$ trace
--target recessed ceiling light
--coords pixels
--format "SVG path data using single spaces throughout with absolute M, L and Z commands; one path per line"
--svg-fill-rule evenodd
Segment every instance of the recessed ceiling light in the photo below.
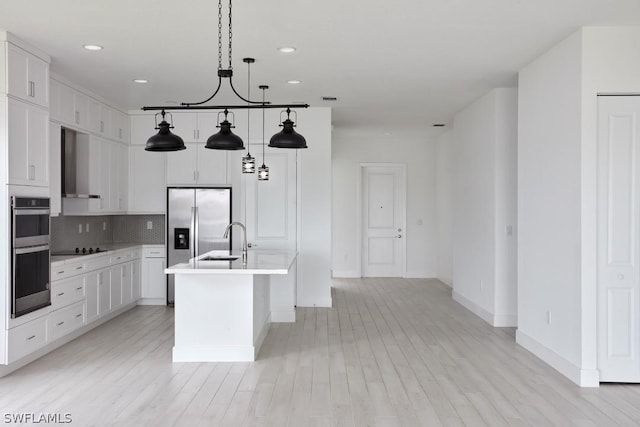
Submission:
M 295 85 L 298 84 L 302 83 L 301 82 L 300 80 L 295 80 L 295 79 L 293 80 L 288 80 L 287 83 Z
M 143 84 L 148 83 L 148 80 L 146 79 L 133 79 L 133 82 Z
M 390 136 L 393 134 L 389 132 L 384 132 L 383 135 L 386 136 Z
M 103 47 L 99 45 L 91 44 L 87 44 L 83 45 L 83 47 L 88 50 L 94 51 L 98 51 L 103 49 Z
M 292 53 L 296 51 L 296 49 L 297 48 L 288 46 L 286 47 L 282 47 L 278 48 L 278 51 L 282 53 Z

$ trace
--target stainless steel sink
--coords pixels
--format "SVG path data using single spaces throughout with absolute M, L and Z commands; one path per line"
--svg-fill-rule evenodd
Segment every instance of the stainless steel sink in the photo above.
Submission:
M 208 256 L 199 260 L 204 261 L 233 261 L 238 259 L 238 256 L 234 256 L 226 255 L 228 256 L 222 255 L 218 256 Z

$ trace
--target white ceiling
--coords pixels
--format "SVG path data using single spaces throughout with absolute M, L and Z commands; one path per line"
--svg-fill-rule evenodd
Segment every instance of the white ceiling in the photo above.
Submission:
M 361 135 L 413 133 L 423 135 L 433 133 L 432 123 L 450 123 L 454 113 L 492 88 L 517 86 L 517 70 L 582 26 L 617 25 L 640 25 L 640 0 L 269 0 L 234 0 L 233 5 L 233 46 L 234 86 L 246 95 L 246 67 L 241 58 L 249 56 L 257 59 L 251 70 L 253 98 L 259 98 L 258 84 L 269 84 L 268 99 L 274 102 L 306 102 L 314 106 L 333 106 L 333 124 L 337 131 Z M 0 27 L 50 53 L 53 71 L 127 109 L 176 101 L 198 101 L 209 96 L 217 82 L 217 0 L 120 0 L 100 1 L 78 0 L 0 0 Z M 81 47 L 88 42 L 105 46 L 102 52 L 90 52 Z M 288 56 L 277 51 L 278 46 L 294 45 L 298 50 Z M 338 102 L 322 102 L 321 96 L 338 96 Z M 215 103 L 235 102 L 227 93 Z M 133 78 L 150 79 L 146 85 L 132 83 Z M 285 83 L 291 78 L 303 81 L 295 86 Z

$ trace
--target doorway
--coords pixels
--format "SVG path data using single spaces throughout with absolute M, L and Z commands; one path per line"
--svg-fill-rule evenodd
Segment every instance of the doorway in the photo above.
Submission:
M 405 277 L 406 271 L 406 164 L 360 164 L 360 210 L 359 214 L 361 242 L 361 276 L 366 277 Z

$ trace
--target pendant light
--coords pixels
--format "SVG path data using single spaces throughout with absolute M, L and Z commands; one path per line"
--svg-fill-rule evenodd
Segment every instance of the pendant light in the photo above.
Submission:
M 169 113 L 171 117 L 171 125 L 165 119 L 165 109 L 155 115 L 155 120 L 156 124 L 155 128 L 159 132 L 149 138 L 146 143 L 145 150 L 148 151 L 162 152 L 184 150 L 186 148 L 183 139 L 169 130 L 174 128 L 171 112 Z M 163 117 L 161 122 L 157 124 L 157 117 L 159 113 Z
M 250 151 L 250 109 L 247 109 L 247 154 L 242 159 L 242 173 L 246 174 L 251 173 L 251 174 L 255 173 L 255 167 L 256 163 L 255 158 L 251 156 Z M 243 62 L 247 63 L 247 99 L 250 99 L 250 64 L 256 61 L 252 58 L 243 58 Z
M 209 149 L 230 150 L 240 150 L 244 149 L 243 142 L 241 138 L 233 133 L 230 129 L 235 127 L 227 120 L 227 118 L 229 111 L 225 109 L 223 113 L 218 113 L 218 123 L 216 127 L 221 130 L 208 138 L 205 147 Z M 224 121 L 219 122 L 220 114 L 224 114 Z
M 262 108 L 262 148 L 263 160 L 262 164 L 258 169 L 258 180 L 264 181 L 269 179 L 269 168 L 265 164 L 265 110 L 266 109 Z M 263 106 L 265 103 L 265 91 L 269 87 L 265 85 L 258 86 L 263 92 Z
M 298 149 L 307 148 L 307 146 L 305 138 L 294 130 L 295 124 L 290 118 L 291 109 L 287 107 L 286 111 L 287 115 L 287 119 L 283 121 L 281 125 L 284 129 L 271 137 L 269 147 L 281 148 Z M 297 119 L 297 113 L 293 112 L 296 114 L 296 121 Z
M 217 71 L 218 81 L 217 87 L 209 97 L 200 102 L 183 102 L 176 106 L 143 106 L 142 111 L 161 110 L 164 118 L 164 111 L 185 110 L 224 110 L 224 121 L 219 121 L 220 113 L 218 113 L 218 127 L 220 131 L 208 138 L 205 148 L 225 150 L 239 150 L 244 149 L 242 139 L 230 131 L 234 126 L 227 119 L 228 110 L 263 108 L 273 108 L 286 109 L 289 114 L 292 108 L 309 108 L 308 104 L 301 103 L 273 104 L 268 102 L 252 101 L 249 96 L 245 98 L 238 93 L 233 85 L 232 48 L 232 1 L 228 1 L 228 42 L 227 46 L 228 66 L 223 69 L 223 25 L 222 0 L 218 0 L 218 67 Z M 151 151 L 173 151 L 185 149 L 182 139 L 168 130 L 174 127 L 163 121 L 155 127 L 160 130 L 158 134 L 149 139 L 146 150 Z M 274 136 L 271 140 L 270 146 L 285 148 L 307 148 L 303 137 L 294 131 L 295 124 L 288 118 L 282 123 L 283 131 Z M 221 88 L 223 79 L 228 80 L 230 87 L 234 94 L 246 104 L 232 105 L 205 105 L 217 95 Z M 255 171 L 255 160 L 247 150 L 246 160 L 247 170 L 243 165 L 243 172 L 251 173 Z M 244 62 L 249 64 L 256 61 L 251 58 L 245 58 Z M 160 139 L 159 135 L 163 135 L 164 139 Z M 169 134 L 173 139 L 167 139 Z M 161 141 L 155 141 L 156 136 Z

